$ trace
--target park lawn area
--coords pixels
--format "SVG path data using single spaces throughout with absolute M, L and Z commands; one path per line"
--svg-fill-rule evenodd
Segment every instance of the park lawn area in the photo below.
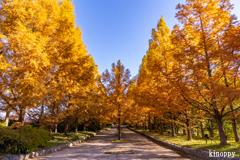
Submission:
M 53 133 L 52 136 L 53 137 L 45 147 L 38 148 L 38 150 L 44 149 L 56 146 L 58 146 L 62 144 L 68 143 L 82 138 L 88 135 L 95 133 L 94 131 L 78 131 L 78 133 L 72 132 L 68 133 L 67 137 L 66 135 L 65 137 L 64 133 Z M 0 152 L 0 159 L 4 159 L 4 157 L 8 154 L 1 154 Z M 107 127 L 100 130 L 105 130 L 109 128 L 110 127 Z
M 110 142 L 129 142 L 126 140 L 120 139 L 122 140 L 114 140 Z
M 72 132 L 68 133 L 67 137 L 66 135 L 65 137 L 64 133 L 60 133 L 52 134 L 53 137 L 45 147 L 38 148 L 39 150 L 52 147 L 61 145 L 62 144 L 68 143 L 82 138 L 90 134 L 96 133 L 93 131 L 78 131 L 78 133 Z M 0 159 L 5 159 L 3 158 L 7 155 L 5 154 L 0 154 Z
M 112 127 L 110 126 L 108 127 L 103 128 L 100 130 L 106 130 Z
M 52 136 L 53 136 L 52 140 L 50 140 L 48 144 L 44 148 L 48 148 L 56 146 L 67 143 L 77 140 L 86 136 L 90 134 L 96 133 L 93 131 L 78 131 L 78 133 L 72 132 L 68 133 L 67 137 L 66 135 L 65 137 L 64 133 L 55 133 L 57 134 L 53 133 Z M 43 149 L 43 148 L 39 148 L 42 149 Z
M 218 139 L 214 139 L 214 141 L 208 140 L 207 144 L 206 145 L 206 140 L 196 136 L 193 136 L 193 140 L 192 141 L 188 141 L 187 139 L 187 135 L 177 134 L 176 137 L 172 137 L 170 136 L 166 133 L 163 134 L 165 135 L 160 135 L 159 132 L 144 130 L 136 130 L 145 133 L 154 137 L 161 140 L 176 144 L 176 145 L 183 146 L 187 147 L 200 149 L 204 150 L 209 151 L 209 150 L 214 151 L 214 150 L 218 152 L 235 152 L 235 157 L 239 157 L 240 159 L 240 143 L 235 142 L 235 140 L 233 139 L 228 139 L 228 144 L 226 145 L 220 145 L 220 140 Z M 132 128 L 135 130 L 137 129 Z

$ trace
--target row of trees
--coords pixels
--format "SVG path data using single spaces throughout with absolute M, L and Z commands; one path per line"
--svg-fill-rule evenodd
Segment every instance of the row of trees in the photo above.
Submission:
M 88 106 L 94 106 L 95 101 L 94 98 L 98 96 L 96 82 L 97 68 L 92 57 L 87 51 L 81 37 L 81 29 L 75 25 L 74 5 L 68 0 L 20 0 L 16 1 L 8 0 L 3 0 L 0 12 L 0 105 L 0 109 L 6 112 L 6 121 L 11 113 L 15 114 L 22 126 L 26 115 L 35 120 L 40 124 L 43 124 L 51 129 L 61 121 L 66 121 L 66 134 L 69 127 L 69 123 L 73 118 L 77 124 L 78 118 L 83 119 L 88 119 L 91 111 Z
M 237 130 L 237 124 L 236 120 L 239 115 L 240 82 L 239 77 L 240 56 L 239 52 L 240 46 L 239 39 L 240 25 L 235 16 L 230 13 L 233 7 L 228 0 L 221 1 L 217 0 L 187 0 L 185 5 L 178 4 L 176 16 L 180 23 L 179 25 L 175 25 L 172 31 L 168 28 L 162 16 L 156 28 L 152 30 L 152 37 L 149 41 L 149 48 L 142 61 L 139 72 L 131 91 L 134 101 L 133 105 L 137 106 L 134 122 L 139 125 L 145 121 L 145 116 L 158 118 L 161 122 L 170 123 L 172 130 L 172 136 L 175 136 L 175 124 L 179 124 L 188 131 L 188 139 L 192 140 L 191 129 L 198 125 L 202 125 L 202 120 L 205 119 L 215 120 L 217 123 L 221 144 L 227 144 L 227 140 L 224 131 L 223 124 L 226 119 L 232 122 L 232 127 L 236 142 L 240 142 Z
M 76 26 L 75 21 L 74 8 L 70 0 L 21 0 L 15 1 L 3 0 L 0 13 L 0 110 L 6 111 L 6 122 L 10 113 L 14 113 L 22 126 L 26 114 L 40 124 L 46 126 L 51 130 L 56 129 L 58 123 L 65 121 L 65 135 L 69 130 L 69 123 L 75 123 L 76 129 L 79 121 L 95 121 L 101 124 L 116 122 L 120 123 L 125 122 L 144 126 L 147 119 L 150 128 L 153 116 L 156 130 L 156 121 L 159 121 L 162 135 L 164 130 L 164 124 L 169 123 L 172 129 L 172 136 L 175 136 L 176 126 L 187 130 L 189 140 L 192 140 L 192 130 L 196 125 L 200 125 L 202 136 L 204 136 L 203 125 L 203 119 L 209 119 L 212 127 L 215 120 L 217 123 L 221 144 L 227 144 L 223 124 L 226 120 L 231 121 L 236 142 L 240 142 L 237 130 L 237 120 L 239 116 L 239 71 L 240 60 L 239 53 L 240 45 L 239 41 L 240 25 L 235 16 L 231 14 L 232 6 L 228 0 L 187 0 L 185 5 L 178 5 L 176 17 L 180 23 L 171 31 L 161 17 L 156 29 L 152 29 L 152 38 L 149 42 L 149 48 L 142 61 L 138 75 L 130 81 L 130 72 L 124 68 L 120 61 L 112 65 L 112 72 L 106 70 L 102 75 L 98 74 L 96 66 L 92 57 L 87 51 L 82 41 L 80 28 Z M 119 139 L 121 139 L 120 126 L 119 124 Z M 213 129 L 211 135 L 213 136 Z
M 120 125 L 120 116 L 125 115 L 122 121 L 125 121 L 129 111 L 126 97 L 126 93 L 130 83 L 130 72 L 126 70 L 119 60 L 116 65 L 113 64 L 111 73 L 107 70 L 101 75 L 98 74 L 97 68 L 92 57 L 87 51 L 81 37 L 81 30 L 75 23 L 74 7 L 70 0 L 20 0 L 16 1 L 8 0 L 3 0 L 0 10 L 0 110 L 6 112 L 6 126 L 11 115 L 19 121 L 14 126 L 23 126 L 25 116 L 34 121 L 40 126 L 44 126 L 51 131 L 57 132 L 57 125 L 65 121 L 65 134 L 68 134 L 70 122 L 75 124 L 75 132 L 77 132 L 79 122 L 85 123 L 85 127 L 91 123 L 96 122 L 101 125 L 118 121 Z M 120 128 L 119 130 L 119 140 L 121 137 Z

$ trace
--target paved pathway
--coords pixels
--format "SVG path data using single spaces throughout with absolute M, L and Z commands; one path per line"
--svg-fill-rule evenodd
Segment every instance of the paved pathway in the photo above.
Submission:
M 142 159 L 147 160 L 190 160 L 194 158 L 186 158 L 185 156 L 181 155 L 177 152 L 159 145 L 155 143 L 141 135 L 134 132 L 126 128 L 123 128 L 123 134 L 122 138 L 129 142 L 116 143 L 110 142 L 117 139 L 117 132 L 116 128 L 113 128 L 108 131 L 103 132 L 82 143 L 76 145 L 67 149 L 63 149 L 62 151 L 54 152 L 44 156 L 40 156 L 32 159 L 37 160 L 95 160 L 126 160 L 131 159 L 138 160 Z M 116 154 L 110 154 L 114 152 Z

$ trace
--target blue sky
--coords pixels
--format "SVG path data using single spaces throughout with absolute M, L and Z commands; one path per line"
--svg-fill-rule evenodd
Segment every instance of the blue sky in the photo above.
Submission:
M 162 14 L 169 28 L 172 29 L 174 25 L 179 23 L 175 17 L 176 10 L 175 8 L 178 3 L 184 4 L 186 0 L 172 0 L 168 1 L 160 0 L 75 0 L 74 3 L 75 6 L 76 22 L 83 32 L 83 40 L 89 52 L 93 57 L 98 67 L 99 73 L 101 73 L 106 69 L 111 69 L 111 64 L 116 62 L 120 59 L 123 65 L 130 70 L 132 76 L 136 76 L 143 57 L 145 55 L 148 48 L 148 41 L 151 37 L 151 30 L 156 27 L 157 24 Z M 233 13 L 237 15 L 240 19 L 240 0 L 229 0 L 234 5 L 234 9 Z

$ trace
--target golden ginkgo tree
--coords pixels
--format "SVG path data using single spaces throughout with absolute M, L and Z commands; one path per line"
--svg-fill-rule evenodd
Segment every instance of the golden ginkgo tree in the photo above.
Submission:
M 47 10 L 43 5 L 41 1 L 15 1 L 3 0 L 0 12 L 0 49 L 2 53 L 0 58 L 1 64 L 0 87 L 1 85 L 0 98 L 9 106 L 11 110 L 15 111 L 19 117 L 19 122 L 24 123 L 24 116 L 27 108 L 31 108 L 38 105 L 39 101 L 44 93 L 46 92 L 44 84 L 45 79 L 48 77 L 47 72 L 50 63 L 46 49 L 46 45 L 50 40 L 49 36 L 56 28 L 53 21 L 48 17 L 53 17 L 56 15 L 54 9 Z M 50 8 L 59 4 L 55 1 L 51 0 L 47 1 L 45 5 L 49 5 Z
M 230 113 L 232 113 L 233 117 L 232 122 L 235 139 L 238 143 L 239 139 L 236 127 L 236 123 L 233 112 L 239 109 L 236 102 L 239 98 L 239 87 L 237 83 L 234 83 L 238 80 L 239 56 L 239 50 L 234 44 L 234 40 L 228 36 L 232 36 L 230 33 L 236 29 L 233 27 L 239 25 L 233 15 L 230 14 L 233 7 L 228 0 L 224 1 L 213 0 L 209 1 L 205 0 L 201 1 L 195 0 L 187 0 L 185 5 L 178 5 L 177 8 L 179 10 L 176 16 L 184 28 L 175 25 L 173 42 L 178 50 L 175 50 L 175 57 L 181 67 L 177 69 L 183 73 L 183 78 L 187 84 L 188 87 L 183 87 L 181 80 L 177 80 L 177 85 L 182 95 L 187 102 L 196 107 L 206 112 L 216 120 L 220 137 L 221 144 L 227 144 L 227 140 L 224 131 L 223 125 L 224 117 Z
M 0 84 L 1 88 L 0 95 L 1 100 L 13 111 L 17 113 L 20 122 L 23 123 L 26 111 L 29 110 L 40 108 L 41 112 L 37 117 L 42 117 L 43 110 L 48 111 L 49 125 L 56 123 L 55 118 L 66 121 L 66 132 L 68 128 L 69 117 L 81 98 L 88 95 L 95 85 L 95 80 L 97 73 L 97 68 L 91 55 L 87 51 L 81 37 L 81 29 L 77 27 L 75 22 L 74 7 L 71 1 L 67 0 L 57 1 L 59 0 L 24 0 L 14 1 L 4 0 L 0 12 L 1 17 L 0 28 L 1 71 L 0 76 Z M 60 114 L 61 111 L 65 114 Z
M 121 126 L 122 122 L 121 120 L 124 116 L 124 114 L 128 108 L 129 106 L 130 108 L 129 102 L 126 96 L 128 87 L 131 83 L 130 77 L 130 73 L 128 69 L 126 70 L 119 60 L 116 65 L 113 62 L 111 71 L 110 74 L 108 70 L 107 70 L 103 73 L 101 79 L 102 93 L 105 97 L 106 101 L 106 104 L 105 104 L 108 109 L 108 115 L 109 117 L 109 113 L 113 119 L 118 122 L 118 140 L 122 139 L 121 138 Z

